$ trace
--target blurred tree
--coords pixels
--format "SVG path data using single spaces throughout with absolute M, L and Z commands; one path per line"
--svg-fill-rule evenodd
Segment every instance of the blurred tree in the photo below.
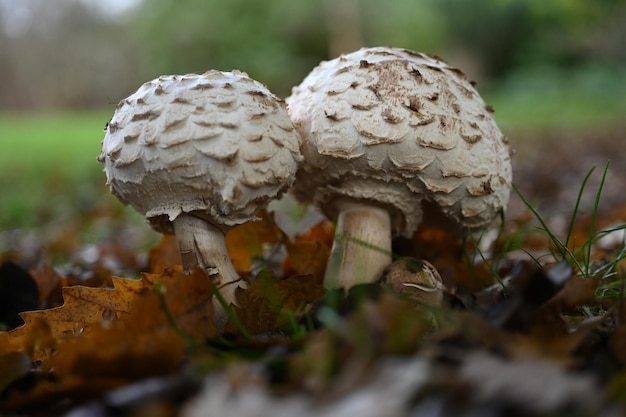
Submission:
M 361 20 L 362 14 L 358 0 L 321 0 L 323 5 L 327 31 L 328 33 L 328 51 L 329 57 L 334 57 L 360 48 L 363 44 L 363 37 Z
M 500 77 L 515 67 L 539 65 L 566 66 L 581 65 L 600 56 L 611 61 L 623 60 L 626 54 L 624 46 L 625 37 L 624 20 L 626 16 L 626 3 L 622 0 L 490 0 L 478 1 L 456 0 L 430 0 L 445 18 L 446 42 L 449 48 L 466 50 L 479 60 L 484 71 L 490 77 Z
M 374 0 L 361 0 L 364 40 L 367 46 L 376 46 L 380 45 L 401 47 L 433 54 L 443 54 L 444 41 L 446 36 L 445 18 L 432 3 L 438 0 L 390 0 L 386 1 Z
M 154 75 L 169 73 L 201 72 L 213 68 L 223 70 L 241 69 L 252 77 L 267 84 L 276 94 L 284 96 L 290 93 L 290 86 L 297 84 L 310 69 L 323 57 L 327 55 L 326 33 L 321 2 L 306 0 L 276 0 L 269 2 L 241 0 L 153 0 L 143 4 L 133 25 L 138 29 L 139 38 Z
M 246 71 L 251 76 L 267 84 L 273 91 L 282 96 L 289 95 L 291 86 L 298 84 L 318 62 L 367 45 L 390 45 L 415 49 L 436 53 L 444 34 L 440 16 L 436 15 L 427 0 L 392 0 L 384 2 L 372 0 L 276 0 L 269 2 L 255 2 L 247 0 L 153 0 L 144 2 L 135 22 L 142 43 L 155 76 L 161 73 L 199 72 L 211 68 L 226 70 L 236 68 Z
M 22 109 L 62 107 L 86 107 L 114 105 L 130 91 L 136 88 L 138 82 L 134 75 L 143 80 L 136 50 L 125 26 L 106 19 L 77 0 L 58 0 L 54 2 L 39 0 L 19 0 L 24 16 L 19 23 L 13 20 L 13 28 L 6 24 L 16 17 L 9 14 L 19 12 L 6 7 L 0 9 L 5 15 L 0 24 L 1 83 L 0 90 L 0 106 L 4 108 Z
M 3 57 L 0 60 L 0 108 L 8 107 L 12 107 L 19 104 L 17 90 L 18 85 L 14 82 L 15 78 L 14 69 L 9 58 L 11 46 L 10 40 L 4 30 L 0 30 L 0 57 Z M 0 10 L 0 29 L 2 29 L 2 23 L 5 22 L 6 18 L 1 7 Z
M 143 0 L 130 16 L 113 16 L 103 11 L 104 0 L 0 0 L 0 108 L 112 106 L 147 80 L 166 73 L 202 72 L 211 68 L 226 70 L 240 69 L 267 85 L 280 96 L 286 96 L 319 61 L 362 46 L 391 45 L 437 54 L 463 69 L 473 79 L 519 79 L 520 70 L 532 69 L 522 77 L 537 78 L 536 66 L 548 67 L 555 71 L 541 71 L 551 76 L 578 68 L 587 75 L 590 62 L 623 73 L 626 59 L 626 1 L 620 0 L 319 0 Z M 596 79 L 607 73 L 601 68 Z

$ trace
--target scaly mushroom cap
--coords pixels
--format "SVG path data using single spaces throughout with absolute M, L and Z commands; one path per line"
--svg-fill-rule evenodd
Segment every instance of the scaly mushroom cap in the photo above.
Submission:
M 253 220 L 255 212 L 271 200 L 281 195 L 293 182 L 298 165 L 302 158 L 299 150 L 300 140 L 282 102 L 264 86 L 240 71 L 222 72 L 213 70 L 201 75 L 196 74 L 163 76 L 144 84 L 137 92 L 120 102 L 112 119 L 107 126 L 100 157 L 112 193 L 144 215 L 155 230 L 166 233 L 172 233 L 172 221 L 182 213 L 193 212 L 219 226 L 231 226 Z
M 511 184 L 511 165 L 507 141 L 495 123 L 492 112 L 460 70 L 451 67 L 438 58 L 402 49 L 378 47 L 363 49 L 320 64 L 293 91 L 287 102 L 290 115 L 302 137 L 302 151 L 305 161 L 294 186 L 294 194 L 302 201 L 315 204 L 332 220 L 338 215 L 337 199 L 365 201 L 387 208 L 391 213 L 393 234 L 410 237 L 422 220 L 422 202 L 433 203 L 459 226 L 477 228 L 490 223 L 508 202 Z

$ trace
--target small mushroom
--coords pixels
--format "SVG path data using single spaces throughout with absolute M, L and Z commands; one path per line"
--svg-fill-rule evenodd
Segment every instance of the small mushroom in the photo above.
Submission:
M 283 103 L 263 85 L 241 72 L 223 72 L 212 70 L 201 75 L 195 74 L 162 76 L 141 86 L 138 91 L 120 102 L 111 121 L 107 125 L 99 159 L 103 165 L 111 192 L 120 200 L 142 214 L 153 229 L 159 232 L 176 235 L 184 269 L 187 273 L 199 266 L 213 279 L 227 303 L 237 304 L 235 289 L 246 286 L 235 270 L 226 249 L 224 235 L 231 227 L 256 219 L 255 213 L 273 199 L 277 198 L 293 183 L 298 165 L 302 158 L 299 149 L 300 141 Z M 214 298 L 217 314 L 224 312 Z M 225 321 L 223 313 L 218 320 Z
M 442 304 L 443 296 L 443 284 L 441 276 L 434 266 L 427 261 L 409 258 L 405 258 L 393 262 L 384 269 L 380 282 L 381 285 L 391 289 L 403 296 L 422 304 L 437 306 Z
M 451 67 L 437 57 L 396 48 L 377 47 L 363 49 L 320 64 L 295 88 L 287 101 L 289 113 L 302 137 L 304 162 L 293 189 L 295 197 L 303 202 L 316 204 L 327 217 L 336 221 L 336 235 L 325 277 L 326 287 L 349 287 L 360 282 L 374 282 L 391 261 L 391 240 L 398 236 L 411 237 L 420 223 L 443 219 L 443 226 L 458 231 L 483 228 L 492 223 L 508 202 L 511 184 L 511 164 L 507 140 L 495 123 L 492 112 L 460 70 Z

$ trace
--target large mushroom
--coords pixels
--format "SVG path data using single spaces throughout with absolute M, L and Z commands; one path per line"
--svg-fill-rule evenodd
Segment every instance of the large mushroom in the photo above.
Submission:
M 335 239 L 325 278 L 326 287 L 349 287 L 360 282 L 374 282 L 390 262 L 392 237 L 413 235 L 421 222 L 442 217 L 447 227 L 457 230 L 478 229 L 489 226 L 508 202 L 511 183 L 511 164 L 507 140 L 495 123 L 492 112 L 460 70 L 451 67 L 439 58 L 402 49 L 378 47 L 362 49 L 319 64 L 287 98 L 288 111 L 303 139 L 302 152 L 305 160 L 294 185 L 294 194 L 301 201 L 315 204 L 328 217 L 336 221 Z
M 271 200 L 280 196 L 293 182 L 298 165 L 302 158 L 299 149 L 300 139 L 286 111 L 284 104 L 263 85 L 241 72 L 223 72 L 212 70 L 201 75 L 195 74 L 162 76 L 141 86 L 138 91 L 120 102 L 113 117 L 107 126 L 99 161 L 103 163 L 109 186 L 114 195 L 146 217 L 151 227 L 162 233 L 175 233 L 186 273 L 197 267 L 204 268 L 216 284 L 227 303 L 237 304 L 236 289 L 245 285 L 234 268 L 227 252 L 223 235 L 230 227 L 256 219 L 254 214 Z

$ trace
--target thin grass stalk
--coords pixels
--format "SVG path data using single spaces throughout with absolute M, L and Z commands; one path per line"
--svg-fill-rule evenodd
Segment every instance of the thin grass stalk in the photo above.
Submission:
M 565 246 L 569 248 L 569 243 L 574 226 L 577 215 L 584 190 L 589 179 L 591 175 L 595 169 L 594 165 L 588 172 L 584 178 L 578 193 L 573 213 L 571 217 L 569 225 L 565 242 Z
M 581 266 L 579 262 L 576 258 L 572 251 L 562 242 L 560 240 L 550 229 L 539 213 L 522 194 L 515 184 L 512 184 L 512 187 L 518 195 L 524 204 L 528 207 L 539 222 L 542 226 L 542 230 L 546 232 L 558 251 L 562 259 L 569 259 L 572 264 L 580 271 L 581 270 Z
M 595 199 L 592 213 L 591 217 L 590 232 L 590 237 L 586 244 L 586 252 L 584 261 L 585 261 L 586 272 L 585 276 L 589 277 L 590 273 L 591 253 L 592 248 L 594 240 L 593 237 L 595 233 L 595 227 L 601 195 L 604 185 L 610 162 L 611 161 L 607 161 Z

